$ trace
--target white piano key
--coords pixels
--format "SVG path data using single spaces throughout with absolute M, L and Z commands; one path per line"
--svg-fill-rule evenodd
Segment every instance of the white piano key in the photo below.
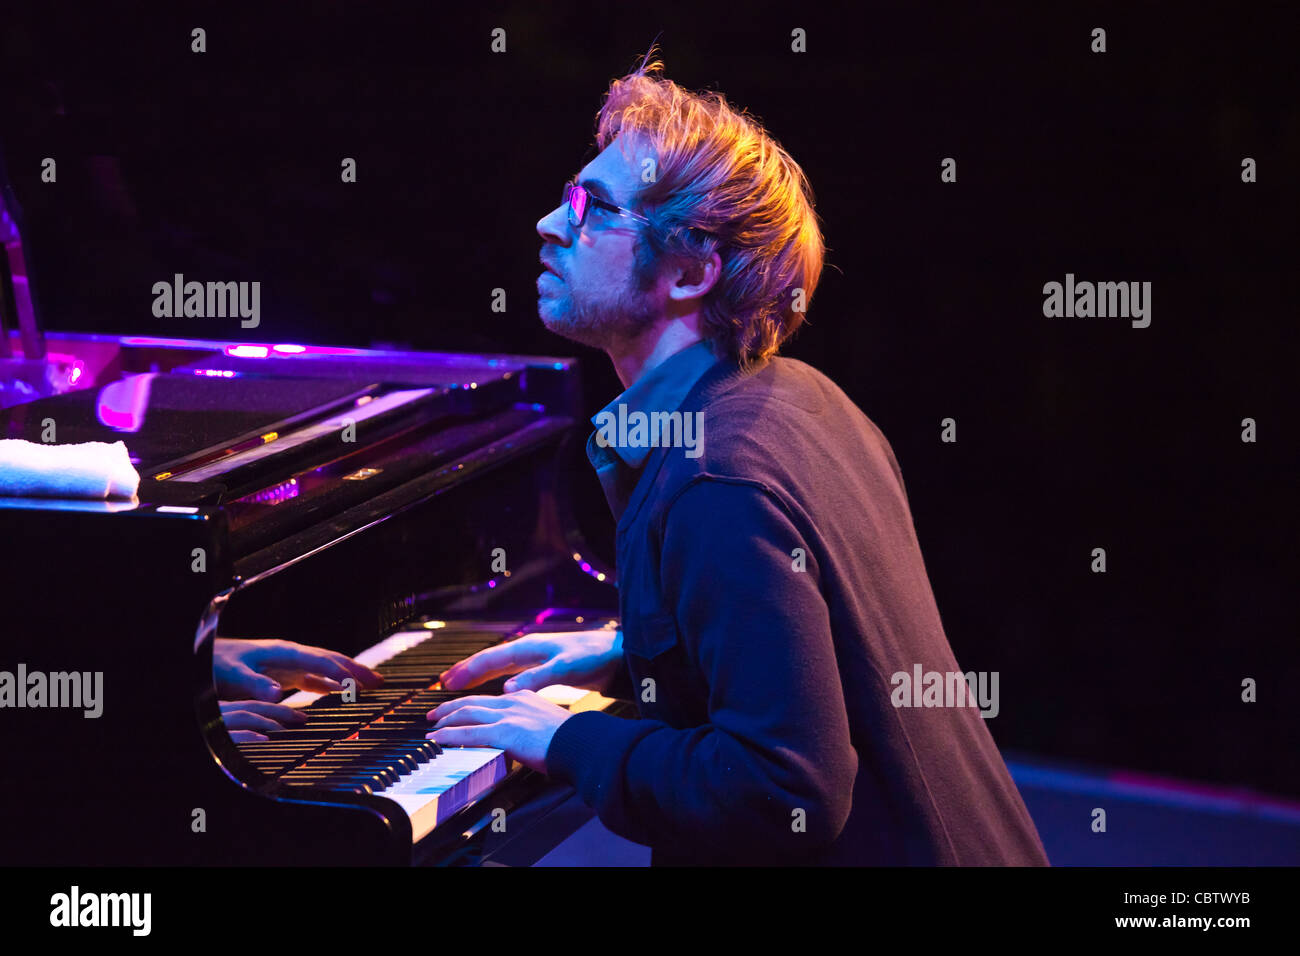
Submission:
M 383 797 L 398 803 L 411 820 L 413 841 L 419 841 L 442 822 L 489 790 L 506 776 L 510 768 L 504 751 L 490 748 L 447 748 L 439 755 L 379 793 Z
M 538 690 L 537 694 L 544 699 L 563 707 L 575 714 L 590 710 L 605 710 L 614 700 L 596 692 L 561 684 L 553 684 Z

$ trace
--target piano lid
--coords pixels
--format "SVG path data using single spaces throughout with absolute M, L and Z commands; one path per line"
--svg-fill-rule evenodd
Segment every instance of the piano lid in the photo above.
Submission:
M 142 474 L 158 470 L 165 462 L 252 434 L 265 434 L 305 411 L 328 409 L 371 392 L 373 388 L 359 389 L 351 383 L 317 379 L 293 380 L 246 378 L 227 379 L 190 375 L 144 373 L 127 376 L 96 389 L 80 390 L 0 410 L 0 436 L 40 442 L 46 421 L 54 422 L 58 444 L 125 441 L 133 463 Z
M 112 354 L 105 369 L 87 371 L 71 391 L 0 409 L 0 437 L 64 443 L 122 440 L 143 479 L 139 499 L 167 503 L 201 499 L 219 486 L 222 492 L 256 479 L 256 475 L 314 457 L 314 463 L 337 457 L 339 435 L 352 427 L 356 443 L 374 442 L 415 427 L 482 417 L 517 407 L 539 414 L 547 407 L 564 414 L 571 402 L 573 361 L 544 357 L 424 354 L 347 349 L 308 350 L 263 362 L 231 343 L 52 336 L 52 348 Z M 163 483 L 191 488 L 158 488 Z

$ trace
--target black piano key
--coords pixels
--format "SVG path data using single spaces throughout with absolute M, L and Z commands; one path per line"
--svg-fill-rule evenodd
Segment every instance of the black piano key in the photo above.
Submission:
M 386 739 L 382 740 L 350 741 L 341 742 L 324 749 L 316 756 L 324 758 L 337 759 L 364 757 L 375 758 L 399 756 L 411 753 L 415 748 L 414 742 L 400 739 Z M 363 746 L 350 746 L 354 744 L 360 744 Z
M 300 784 L 313 785 L 321 787 L 366 785 L 375 793 L 389 784 L 379 775 L 362 772 L 342 774 L 314 773 L 302 773 L 298 771 L 292 771 L 280 777 L 281 781 L 292 784 Z
M 315 780 L 297 781 L 286 781 L 282 776 L 281 780 L 291 787 L 307 787 L 332 791 L 371 794 L 376 792 L 375 788 L 366 782 L 341 782 L 337 784 L 325 785 Z
M 399 725 L 392 728 L 386 728 L 381 725 L 361 729 L 357 734 L 358 740 L 416 740 L 422 738 L 427 729 L 423 728 L 418 729 Z
M 315 758 L 304 763 L 297 769 L 310 772 L 325 771 L 360 770 L 377 773 L 384 770 L 391 770 L 395 777 L 415 769 L 415 763 L 411 760 L 409 767 L 403 760 L 392 757 L 376 758 L 356 757 L 358 758 L 334 760 Z
M 418 758 L 430 759 L 441 750 L 435 742 L 421 738 L 417 740 L 395 742 L 391 752 L 411 753 Z M 372 753 L 377 741 L 345 741 L 333 745 L 322 752 L 322 756 Z
M 336 745 L 323 750 L 315 756 L 322 757 L 328 757 L 332 760 L 343 760 L 343 758 L 366 757 L 375 758 L 397 756 L 396 754 L 410 753 L 412 748 L 403 741 L 399 741 L 401 747 L 386 747 L 381 749 L 340 747 Z M 374 741 L 363 741 L 363 743 L 374 743 Z

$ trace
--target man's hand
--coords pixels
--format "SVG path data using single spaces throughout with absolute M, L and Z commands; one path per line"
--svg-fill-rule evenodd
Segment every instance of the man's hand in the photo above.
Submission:
M 341 653 L 282 640 L 245 640 L 217 638 L 214 644 L 213 672 L 219 698 L 276 701 L 284 688 L 295 688 L 309 692 L 329 693 L 343 689 L 340 681 L 352 677 L 360 688 L 373 688 L 382 684 L 384 678 L 370 669 Z
M 236 743 L 269 739 L 264 735 L 289 727 L 303 726 L 307 721 L 307 717 L 299 711 L 279 704 L 247 700 L 235 701 L 219 701 L 223 721 L 231 737 Z
M 517 675 L 503 685 L 506 691 L 535 690 L 554 684 L 563 684 L 596 691 L 603 691 L 618 672 L 623 660 L 621 631 L 610 629 L 584 631 L 535 633 L 483 650 L 454 665 L 440 676 L 443 686 L 451 690 L 471 688 L 493 679 L 512 674 Z
M 530 690 L 521 690 L 501 696 L 474 695 L 443 703 L 428 713 L 428 719 L 437 721 L 434 731 L 425 736 L 444 746 L 488 747 L 504 750 L 508 756 L 539 772 L 546 773 L 545 757 L 553 736 L 563 722 L 572 716 L 569 711 L 542 698 Z

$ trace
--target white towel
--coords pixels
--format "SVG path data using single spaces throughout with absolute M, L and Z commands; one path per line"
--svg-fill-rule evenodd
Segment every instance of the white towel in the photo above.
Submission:
M 130 461 L 127 447 L 122 440 L 114 443 L 92 442 L 59 445 L 35 443 L 18 439 L 0 439 L 0 496 L 106 499 L 110 498 L 134 498 L 141 478 Z

